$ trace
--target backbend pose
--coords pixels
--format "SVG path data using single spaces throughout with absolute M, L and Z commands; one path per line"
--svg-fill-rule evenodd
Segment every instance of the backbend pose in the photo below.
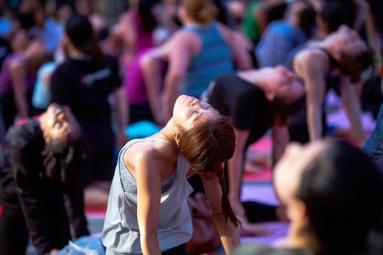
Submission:
M 371 57 L 364 41 L 359 37 L 357 33 L 346 26 L 341 26 L 337 31 L 329 35 L 321 41 L 309 44 L 292 58 L 292 67 L 295 72 L 304 82 L 307 95 L 307 120 L 308 132 L 310 140 L 319 139 L 323 134 L 323 124 L 320 118 L 324 119 L 322 108 L 325 96 L 331 85 L 335 85 L 335 89 L 340 88 L 342 103 L 351 125 L 355 140 L 361 144 L 365 138 L 360 116 L 360 100 L 355 89 L 352 85 L 360 82 L 360 78 L 362 71 L 368 68 L 371 63 Z M 295 139 L 305 143 L 305 138 L 300 139 Z M 334 78 L 339 78 L 339 80 L 334 80 Z
M 148 138 L 129 141 L 120 152 L 110 193 L 103 233 L 103 243 L 106 248 L 106 254 L 134 253 L 155 254 L 185 254 L 185 243 L 189 241 L 192 235 L 192 223 L 187 203 L 187 199 L 193 188 L 187 183 L 187 178 L 195 174 L 201 175 L 206 195 L 211 205 L 214 222 L 216 226 L 224 248 L 227 253 L 231 252 L 233 248 L 239 244 L 238 221 L 233 212 L 227 197 L 227 192 L 224 175 L 224 162 L 229 159 L 233 154 L 235 143 L 234 131 L 227 118 L 223 117 L 208 104 L 204 103 L 193 97 L 183 95 L 178 97 L 175 103 L 172 117 L 161 131 Z
M 277 160 L 283 152 L 285 147 L 289 141 L 289 136 L 287 128 L 287 115 L 304 105 L 304 89 L 301 83 L 295 79 L 294 74 L 285 68 L 280 66 L 275 67 L 262 68 L 258 70 L 241 71 L 234 74 L 225 75 L 219 78 L 210 86 L 206 95 L 206 100 L 210 104 L 222 114 L 228 116 L 233 124 L 236 139 L 236 143 L 233 157 L 230 160 L 228 165 L 229 189 L 229 199 L 237 216 L 241 220 L 242 226 L 242 234 L 258 234 L 259 229 L 248 223 L 244 211 L 240 202 L 240 195 L 241 179 L 244 159 L 246 151 L 249 145 L 255 142 L 263 136 L 270 128 L 272 129 L 273 149 L 273 157 Z
M 68 108 L 55 104 L 51 104 L 46 111 L 37 118 L 21 119 L 12 126 L 7 133 L 4 167 L 0 167 L 0 239 L 1 255 L 25 254 L 27 249 L 29 236 L 38 254 L 50 254 L 62 248 L 72 239 L 71 224 L 75 239 L 89 234 L 84 209 L 83 186 L 83 160 L 84 150 L 80 139 L 81 135 L 80 127 L 75 118 Z

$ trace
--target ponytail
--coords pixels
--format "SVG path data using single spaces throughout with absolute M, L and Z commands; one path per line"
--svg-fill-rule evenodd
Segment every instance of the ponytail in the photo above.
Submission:
M 223 171 L 217 172 L 217 174 L 222 190 L 222 195 L 221 200 L 222 210 L 225 217 L 226 221 L 230 220 L 237 228 L 240 224 L 240 222 L 233 211 L 229 201 L 228 198 L 228 194 L 227 175 L 227 171 L 228 171 L 227 167 L 227 163 L 225 160 Z

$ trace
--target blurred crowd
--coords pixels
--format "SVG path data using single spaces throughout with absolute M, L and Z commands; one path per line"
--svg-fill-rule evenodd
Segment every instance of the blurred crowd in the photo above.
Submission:
M 74 237 L 89 235 L 84 214 L 84 204 L 93 208 L 105 207 L 116 161 L 116 153 L 130 138 L 127 131 L 130 126 L 149 121 L 162 128 L 171 117 L 176 98 L 181 94 L 203 99 L 232 120 L 237 142 L 233 158 L 229 163 L 229 199 L 236 215 L 242 222 L 243 234 L 256 234 L 258 230 L 247 220 L 249 214 L 239 201 L 242 172 L 247 148 L 271 129 L 273 142 L 273 164 L 278 161 L 289 141 L 306 143 L 330 134 L 325 115 L 333 110 L 326 102 L 328 91 L 333 90 L 339 97 L 350 124 L 349 141 L 361 148 L 367 138 L 361 119 L 362 112 L 369 112 L 377 119 L 382 99 L 383 2 L 379 0 L 128 0 L 121 1 L 90 0 L 0 0 L 0 163 L 5 170 L 0 173 L 0 200 L 3 205 L 0 214 L 8 208 L 10 216 L 6 223 L 0 219 L 0 226 L 13 226 L 24 234 L 14 233 L 19 252 L 23 253 L 28 230 L 33 242 L 41 255 L 63 247 L 70 238 L 69 221 L 74 227 Z M 49 223 L 61 217 L 63 205 L 55 201 L 64 193 L 68 195 L 71 209 L 59 225 L 62 231 L 49 229 Z M 49 206 L 52 214 L 42 223 L 43 206 Z M 378 138 L 374 138 L 376 147 L 365 149 L 376 156 Z M 10 252 L 16 248 L 3 239 L 0 244 L 7 243 Z M 62 233 L 55 239 L 46 238 L 56 232 Z M 12 224 L 25 217 L 26 223 L 17 225 Z M 198 180 L 193 180 L 195 189 L 199 188 Z M 0 239 L 8 232 L 0 232 Z M 86 190 L 84 200 L 81 193 Z

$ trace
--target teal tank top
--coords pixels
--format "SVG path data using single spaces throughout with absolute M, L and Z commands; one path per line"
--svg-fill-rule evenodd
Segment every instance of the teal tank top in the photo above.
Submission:
M 232 53 L 230 48 L 223 39 L 218 30 L 218 27 L 215 21 L 206 26 L 185 26 L 182 30 L 192 32 L 197 34 L 202 42 L 202 46 L 199 54 L 193 57 L 190 64 L 186 75 L 180 87 L 180 93 L 183 94 L 198 97 L 207 89 L 210 82 L 222 75 L 234 72 Z

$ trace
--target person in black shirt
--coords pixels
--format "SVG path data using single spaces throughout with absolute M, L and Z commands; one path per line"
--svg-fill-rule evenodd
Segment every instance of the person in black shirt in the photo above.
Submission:
M 65 27 L 65 32 L 63 40 L 64 49 L 68 57 L 53 73 L 50 86 L 51 92 L 51 101 L 57 103 L 69 106 L 80 124 L 89 150 L 89 182 L 98 181 L 96 182 L 106 184 L 111 180 L 113 171 L 113 154 L 115 146 L 115 135 L 112 128 L 112 118 L 111 108 L 107 98 L 113 93 L 115 95 L 119 116 L 117 143 L 120 148 L 126 141 L 126 137 L 124 133 L 127 123 L 127 103 L 121 84 L 117 62 L 113 59 L 103 55 L 96 41 L 92 27 L 88 19 L 85 17 L 74 15 L 67 20 Z M 107 201 L 107 195 L 104 200 Z
M 71 238 L 70 229 L 70 222 L 73 226 L 75 237 L 89 235 L 84 210 L 82 178 L 81 166 L 83 151 L 80 139 L 80 129 L 69 109 L 52 103 L 44 114 L 35 119 L 23 119 L 13 125 L 6 134 L 5 164 L 0 170 L 0 240 L 1 254 L 8 255 L 25 254 L 29 235 L 39 254 L 46 254 L 64 247 Z M 64 201 L 68 202 L 66 207 Z
M 259 139 L 272 127 L 273 150 L 274 158 L 278 160 L 289 140 L 287 125 L 287 115 L 295 110 L 304 105 L 304 90 L 302 84 L 296 80 L 294 74 L 283 67 L 279 66 L 277 67 L 260 69 L 240 72 L 223 76 L 219 78 L 210 86 L 206 95 L 206 101 L 215 108 L 222 114 L 230 117 L 234 127 L 236 138 L 236 146 L 234 154 L 228 165 L 229 177 L 229 197 L 233 207 L 237 215 L 242 221 L 243 234 L 253 234 L 257 230 L 248 223 L 242 206 L 239 200 L 243 162 L 245 153 L 249 145 L 255 142 Z

